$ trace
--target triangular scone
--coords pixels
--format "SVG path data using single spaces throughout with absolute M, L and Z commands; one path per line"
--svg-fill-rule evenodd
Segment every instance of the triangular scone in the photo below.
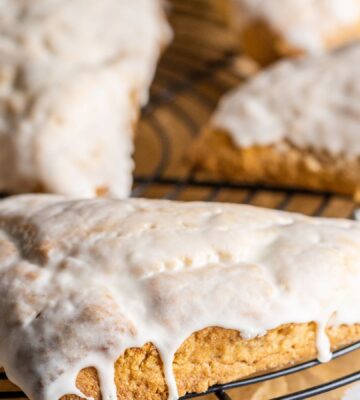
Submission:
M 248 82 L 225 96 L 222 100 L 209 125 L 204 131 L 191 150 L 191 158 L 196 168 L 205 171 L 217 178 L 233 181 L 270 184 L 278 186 L 286 186 L 338 192 L 346 194 L 354 194 L 360 187 L 360 44 L 330 55 L 321 56 L 295 62 L 284 61 L 256 76 Z
M 11 192 L 22 192 L 38 190 L 83 197 L 107 194 L 118 196 L 128 196 L 131 187 L 133 162 L 131 158 L 134 126 L 141 104 L 145 103 L 160 51 L 170 38 L 170 31 L 158 0 L 0 0 L 0 191 Z
M 243 49 L 249 54 L 262 63 L 267 63 L 281 56 L 296 55 L 306 53 L 320 53 L 348 43 L 360 38 L 360 0 L 231 0 L 233 7 L 231 14 L 232 24 L 239 33 Z
M 203 391 L 213 384 L 226 382 L 267 369 L 276 368 L 317 355 L 324 362 L 331 358 L 330 350 L 360 339 L 360 222 L 336 219 L 322 219 L 240 205 L 213 203 L 188 203 L 148 200 L 120 200 L 100 199 L 71 201 L 58 197 L 34 195 L 11 198 L 0 203 L 0 361 L 9 377 L 33 400 L 75 399 L 82 393 L 91 398 L 115 399 L 173 400 L 186 392 Z

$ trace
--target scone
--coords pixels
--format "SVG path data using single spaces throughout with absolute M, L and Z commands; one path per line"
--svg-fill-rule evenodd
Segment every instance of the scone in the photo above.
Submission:
M 258 61 L 265 64 L 281 56 L 294 56 L 302 54 L 317 54 L 347 44 L 360 38 L 360 0 L 229 0 L 232 2 L 231 23 L 239 35 L 243 50 Z
M 82 398 L 123 399 L 174 400 L 187 392 L 202 392 L 213 384 L 227 382 L 254 373 L 317 356 L 323 362 L 330 360 L 331 350 L 360 339 L 360 223 L 348 220 L 311 218 L 295 214 L 238 205 L 211 203 L 187 203 L 147 200 L 122 200 L 100 199 L 72 201 L 56 196 L 30 195 L 3 200 L 0 204 L 0 359 L 9 378 L 33 400 L 72 400 Z
M 0 0 L 0 192 L 15 192 L 44 191 L 73 196 L 89 197 L 106 194 L 123 197 L 129 194 L 132 181 L 132 155 L 134 125 L 141 105 L 147 101 L 148 90 L 160 51 L 170 39 L 171 34 L 159 0 Z
M 358 66 L 360 65 L 360 45 L 356 45 L 330 55 L 317 56 L 309 59 L 292 62 L 284 61 L 252 78 L 249 82 L 237 88 L 223 98 L 211 121 L 191 150 L 190 159 L 197 170 L 206 171 L 208 176 L 238 182 L 264 183 L 273 185 L 335 192 L 352 195 L 360 189 L 360 78 Z

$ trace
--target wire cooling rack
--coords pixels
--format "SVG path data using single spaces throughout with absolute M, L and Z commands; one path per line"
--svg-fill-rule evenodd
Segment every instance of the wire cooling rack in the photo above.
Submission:
M 227 390 L 255 384 L 283 377 L 320 365 L 320 362 L 316 360 L 306 362 L 277 371 L 276 371 L 257 376 L 244 379 L 222 385 L 217 385 L 210 388 L 205 394 L 213 394 L 220 400 L 231 400 L 231 398 L 226 392 Z M 328 392 L 360 380 L 360 371 L 358 371 L 353 373 L 332 381 L 321 384 L 317 386 L 283 396 L 271 399 L 272 400 L 302 400 Z M 346 355 L 356 350 L 360 349 L 360 342 L 358 342 L 333 353 L 333 360 Z M 202 396 L 203 394 L 190 394 L 179 399 L 181 400 L 189 399 Z
M 148 106 L 144 109 L 136 141 L 134 197 L 160 198 L 178 200 L 224 201 L 250 204 L 318 216 L 352 218 L 357 205 L 350 198 L 324 193 L 260 186 L 236 184 L 214 181 L 193 173 L 182 159 L 193 138 L 197 135 L 212 113 L 221 95 L 246 79 L 252 72 L 254 66 L 239 53 L 234 39 L 224 24 L 224 0 L 171 0 L 172 22 L 176 33 L 174 42 L 161 60 L 156 78 L 151 90 L 151 100 Z M 294 374 L 318 366 L 320 362 L 314 360 L 280 370 L 222 385 L 211 387 L 206 393 L 185 395 L 181 400 L 204 396 L 208 399 L 240 400 L 236 393 L 232 398 L 229 391 L 235 388 L 242 388 Z M 300 400 L 319 395 L 360 380 L 360 370 L 291 394 L 275 398 L 271 400 Z M 25 399 L 25 395 L 8 381 L 4 373 L 0 371 L 0 399 Z M 334 358 L 338 359 L 360 349 L 360 341 L 334 353 Z

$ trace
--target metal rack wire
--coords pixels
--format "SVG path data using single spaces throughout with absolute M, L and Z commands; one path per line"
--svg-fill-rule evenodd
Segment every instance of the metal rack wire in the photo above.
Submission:
M 151 91 L 151 100 L 148 106 L 144 109 L 137 139 L 135 156 L 136 166 L 133 196 L 182 200 L 227 201 L 243 203 L 291 211 L 296 211 L 311 215 L 352 218 L 356 205 L 348 198 L 327 193 L 272 187 L 236 184 L 228 182 L 215 182 L 194 174 L 183 162 L 182 157 L 191 140 L 200 130 L 209 117 L 221 95 L 245 79 L 244 71 L 239 66 L 239 56 L 231 34 L 227 32 L 218 11 L 214 12 L 212 4 L 215 0 L 172 0 L 172 20 L 176 33 L 175 41 L 160 62 L 158 73 Z M 319 361 L 314 360 L 280 370 L 222 385 L 211 387 L 206 393 L 185 395 L 182 400 L 208 395 L 221 400 L 231 400 L 229 390 L 259 383 L 294 374 L 319 365 Z M 303 400 L 333 390 L 356 381 L 360 380 L 360 370 L 352 373 L 307 389 L 271 400 Z M 4 373 L 0 371 L 0 399 L 24 399 L 25 395 L 9 384 Z M 334 359 L 339 358 L 360 349 L 360 341 L 334 353 Z
M 230 396 L 226 393 L 227 390 L 242 387 L 275 379 L 299 372 L 312 367 L 318 366 L 321 363 L 315 359 L 310 361 L 306 362 L 277 371 L 271 372 L 257 376 L 221 385 L 217 385 L 210 388 L 206 393 L 198 394 L 190 394 L 183 397 L 179 400 L 183 400 L 201 396 L 205 394 L 214 394 L 219 400 L 231 400 Z M 271 399 L 272 400 L 299 400 L 308 399 L 309 397 L 316 396 L 360 380 L 360 371 L 344 376 L 336 380 L 332 381 L 294 393 Z M 333 360 L 346 355 L 353 351 L 360 349 L 360 342 L 358 342 L 333 353 Z

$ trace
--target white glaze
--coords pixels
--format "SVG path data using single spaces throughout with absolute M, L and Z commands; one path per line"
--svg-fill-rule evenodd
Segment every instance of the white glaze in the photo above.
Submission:
M 356 209 L 354 212 L 354 218 L 358 221 L 360 221 L 360 209 Z
M 169 399 L 176 399 L 177 392 L 172 370 L 173 356 L 180 344 L 195 331 L 211 326 L 238 329 L 245 338 L 253 338 L 283 324 L 315 321 L 318 325 L 319 359 L 328 360 L 329 346 L 324 330 L 326 325 L 360 323 L 360 223 L 348 220 L 316 219 L 294 214 L 239 205 L 198 203 L 184 203 L 144 200 L 105 200 L 71 201 L 49 196 L 24 196 L 0 202 L 0 315 L 0 361 L 9 377 L 33 400 L 54 400 L 67 393 L 76 393 L 75 380 L 78 372 L 87 365 L 98 368 L 104 399 L 116 399 L 113 381 L 113 364 L 126 348 L 153 342 L 161 354 L 170 391 Z
M 146 103 L 149 87 L 160 51 L 170 38 L 170 32 L 161 9 L 161 0 L 0 0 L 0 190 L 13 191 L 32 191 L 40 185 L 47 191 L 81 197 L 95 196 L 97 188 L 108 188 L 109 194 L 122 197 L 129 194 L 131 185 L 133 137 L 133 128 L 140 104 Z
M 342 30 L 351 27 L 360 22 L 360 0 L 275 0 L 234 0 L 232 1 L 241 9 L 237 15 L 237 24 L 241 26 L 245 26 L 249 20 L 259 19 L 264 21 L 284 38 L 290 44 L 309 53 L 316 53 L 323 52 L 327 47 L 327 42 L 338 35 L 342 35 Z
M 346 391 L 346 392 L 342 398 L 342 400 L 359 400 L 360 398 L 360 384 L 356 384 Z
M 285 140 L 302 149 L 310 148 L 317 151 L 324 151 L 333 155 L 342 155 L 348 159 L 360 156 L 360 44 L 330 55 L 321 56 L 295 62 L 283 61 L 256 76 L 251 80 L 228 94 L 223 98 L 213 118 L 212 125 L 229 132 L 235 144 L 241 147 L 263 146 L 279 143 Z

